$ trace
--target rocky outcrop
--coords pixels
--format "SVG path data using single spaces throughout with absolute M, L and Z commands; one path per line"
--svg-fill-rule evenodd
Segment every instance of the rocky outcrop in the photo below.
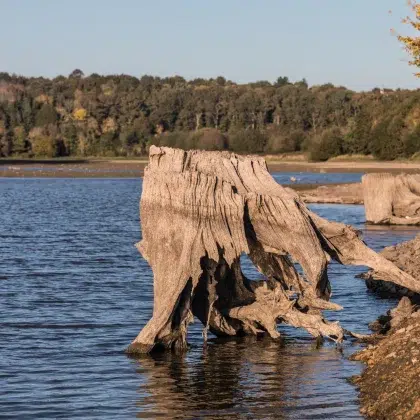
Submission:
M 409 299 L 405 297 L 400 301 L 399 305 L 380 320 L 379 324 L 389 332 L 375 344 L 368 347 L 352 356 L 352 360 L 364 361 L 368 365 L 361 375 L 352 380 L 360 388 L 361 411 L 366 417 L 376 419 L 420 419 L 420 388 L 418 383 L 420 376 L 420 312 L 416 306 L 411 304 Z
M 362 181 L 366 218 L 367 223 L 378 224 L 405 225 L 420 225 L 420 175 L 412 175 L 406 174 L 394 175 L 386 173 L 374 173 L 363 175 Z
M 361 183 L 354 183 L 352 184 L 347 184 L 325 185 L 310 189 L 299 189 L 298 192 L 300 196 L 305 203 L 318 203 L 341 204 L 363 204 L 363 192 Z M 297 189 L 296 187 L 292 187 L 293 189 Z
M 361 276 L 366 279 L 367 287 L 387 297 L 403 296 L 396 308 L 381 316 L 369 326 L 376 332 L 372 337 L 377 343 L 354 355 L 353 359 L 365 362 L 367 366 L 363 374 L 355 379 L 361 393 L 362 413 L 371 418 L 414 419 L 420 418 L 420 388 L 417 383 L 420 376 L 420 294 L 406 288 L 381 279 L 381 274 L 371 271 Z M 385 248 L 380 254 L 412 276 L 420 281 L 420 234 L 412 240 L 390 247 Z
M 342 264 L 365 265 L 372 268 L 385 279 L 407 288 L 420 292 L 420 283 L 366 246 L 352 227 L 325 220 L 310 211 L 295 192 L 285 189 L 270 176 L 264 159 L 258 157 L 240 156 L 226 152 L 189 151 L 153 146 L 150 150 L 150 160 L 145 172 L 140 208 L 142 240 L 137 247 L 154 271 L 154 303 L 153 316 L 129 347 L 128 352 L 149 352 L 158 348 L 180 350 L 187 348 L 187 326 L 195 316 L 202 322 L 204 339 L 208 330 L 218 336 L 269 334 L 273 338 L 280 337 L 276 325 L 280 322 L 305 329 L 315 337 L 327 337 L 338 342 L 343 339 L 344 331 L 338 323 L 326 321 L 321 310 L 341 310 L 340 306 L 330 301 L 331 288 L 327 273 L 328 262 L 333 259 Z M 240 255 L 246 253 L 264 277 L 262 281 L 249 281 L 243 274 L 240 267 Z M 298 263 L 302 269 L 301 275 L 293 263 Z

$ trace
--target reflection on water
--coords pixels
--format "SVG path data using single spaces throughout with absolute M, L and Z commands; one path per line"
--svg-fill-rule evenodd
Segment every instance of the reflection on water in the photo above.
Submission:
M 356 390 L 345 379 L 360 371 L 360 365 L 345 359 L 356 347 L 346 342 L 340 350 L 328 342 L 318 350 L 305 332 L 281 325 L 282 341 L 255 338 L 228 340 L 212 338 L 203 348 L 200 323 L 193 324 L 189 332 L 190 351 L 182 356 L 162 354 L 134 360 L 126 357 L 123 350 L 149 318 L 152 311 L 152 272 L 133 246 L 139 239 L 138 201 L 142 184 L 139 180 L 85 179 L 7 179 L 0 181 L 0 206 L 2 210 L 0 239 L 0 417 L 26 419 L 86 418 L 111 419 L 148 418 L 204 418 L 208 419 L 289 418 L 359 418 Z M 338 319 L 347 328 L 365 332 L 369 321 L 392 306 L 393 302 L 379 299 L 367 291 L 362 282 L 353 277 L 364 269 L 333 264 L 329 271 L 333 286 L 333 299 L 345 307 L 345 312 L 326 314 L 330 320 Z M 411 228 L 398 229 L 365 227 L 362 206 L 312 205 L 312 209 L 323 216 L 353 224 L 364 231 L 366 243 L 376 249 L 412 238 L 418 230 Z M 244 259 L 243 266 L 249 276 L 256 275 L 248 260 Z
M 178 357 L 168 354 L 151 357 L 146 357 L 139 360 L 139 373 L 146 376 L 147 380 L 139 391 L 138 406 L 139 410 L 138 417 L 189 418 L 297 418 L 316 418 L 320 415 L 327 419 L 332 413 L 336 417 L 358 416 L 358 408 L 354 390 L 343 378 L 354 373 L 354 369 L 338 350 L 331 346 L 316 350 L 310 342 L 287 340 L 283 343 L 267 339 L 250 339 L 232 340 L 224 342 L 212 341 L 204 348 L 194 349 L 186 356 Z M 337 388 L 337 378 L 332 379 L 330 373 L 340 370 L 340 386 Z

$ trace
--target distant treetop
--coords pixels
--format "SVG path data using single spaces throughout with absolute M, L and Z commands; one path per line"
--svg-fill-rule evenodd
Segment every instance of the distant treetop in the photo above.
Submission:
M 74 70 L 70 73 L 69 78 L 79 78 L 79 79 L 84 77 L 84 75 L 83 71 L 79 69 L 76 69 Z

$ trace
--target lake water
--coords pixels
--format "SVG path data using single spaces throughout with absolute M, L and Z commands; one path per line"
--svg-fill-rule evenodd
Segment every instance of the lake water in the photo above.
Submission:
M 138 205 L 141 189 L 141 179 L 9 179 L 0 180 L 0 419 L 48 419 L 69 418 L 128 419 L 132 418 L 249 419 L 360 418 L 356 390 L 345 379 L 360 372 L 361 365 L 345 358 L 358 347 L 347 342 L 341 350 L 328 343 L 317 350 L 307 333 L 287 327 L 280 328 L 284 338 L 281 342 L 256 338 L 227 340 L 212 339 L 203 348 L 200 323 L 192 324 L 189 331 L 191 350 L 182 356 L 163 354 L 132 360 L 123 351 L 150 317 L 152 310 L 152 272 L 133 246 L 140 238 Z M 340 320 L 345 328 L 367 333 L 367 324 L 395 303 L 379 299 L 367 291 L 363 283 L 353 277 L 364 269 L 332 264 L 329 271 L 334 294 L 332 299 L 346 308 L 343 312 L 329 314 L 327 318 Z M 410 239 L 418 232 L 414 229 L 365 228 L 363 206 L 312 205 L 313 210 L 325 217 L 351 224 L 364 230 L 366 243 L 376 249 Z M 244 271 L 252 278 L 255 271 L 245 259 Z M 335 174 L 328 174 L 328 182 L 335 182 Z M 280 173 L 276 178 L 293 175 Z
M 349 183 L 360 182 L 362 177 L 363 173 L 331 173 L 309 172 L 286 172 L 280 173 L 274 173 L 273 176 L 277 182 L 283 185 L 286 184 L 291 184 L 291 178 L 295 179 L 294 183 L 301 184 L 319 184 L 342 183 Z

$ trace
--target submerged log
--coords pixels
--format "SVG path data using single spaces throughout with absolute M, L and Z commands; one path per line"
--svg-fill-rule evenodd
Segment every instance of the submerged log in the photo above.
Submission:
M 276 324 L 282 322 L 305 329 L 315 337 L 327 337 L 338 342 L 342 341 L 345 330 L 336 322 L 329 322 L 323 317 L 322 310 L 341 310 L 340 306 L 330 301 L 331 288 L 327 273 L 327 264 L 332 258 L 343 264 L 366 265 L 381 273 L 394 283 L 420 291 L 420 284 L 389 261 L 369 249 L 352 227 L 327 221 L 311 212 L 295 192 L 284 188 L 271 177 L 263 158 L 237 155 L 226 152 L 187 151 L 151 146 L 150 160 L 145 172 L 140 210 L 143 237 L 137 248 L 152 267 L 154 275 L 154 303 L 153 316 L 129 347 L 128 352 L 148 352 L 158 348 L 180 350 L 187 347 L 186 337 L 188 324 L 196 317 L 204 324 L 204 338 L 209 330 L 217 336 L 254 335 L 265 333 L 274 338 L 280 337 Z M 241 273 L 240 254 L 247 254 L 265 279 L 260 281 L 250 281 Z M 298 272 L 294 263 L 300 264 L 303 274 Z
M 409 225 L 420 225 L 420 175 L 412 175 L 406 174 L 394 175 L 386 173 L 375 173 L 373 174 L 367 174 L 362 177 L 362 181 L 366 218 L 366 222 L 374 224 Z

